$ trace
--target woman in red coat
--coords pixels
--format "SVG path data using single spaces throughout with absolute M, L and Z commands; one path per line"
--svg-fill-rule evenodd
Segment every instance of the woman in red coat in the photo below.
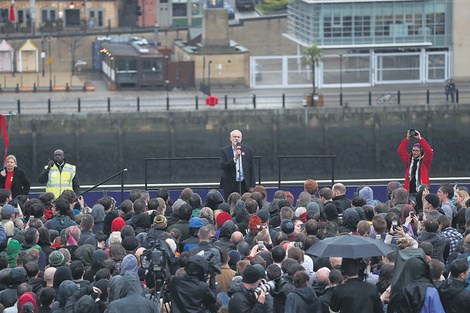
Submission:
M 30 188 L 30 183 L 26 177 L 25 172 L 21 169 L 17 167 L 17 161 L 15 155 L 7 155 L 5 163 L 5 167 L 0 173 L 0 188 L 9 189 L 12 193 L 12 198 L 16 198 L 17 195 L 28 195 Z

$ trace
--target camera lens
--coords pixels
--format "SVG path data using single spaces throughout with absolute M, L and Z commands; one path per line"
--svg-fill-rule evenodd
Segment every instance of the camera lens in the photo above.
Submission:
M 416 131 L 414 129 L 410 129 L 409 132 L 411 137 L 412 135 L 412 137 L 416 136 Z

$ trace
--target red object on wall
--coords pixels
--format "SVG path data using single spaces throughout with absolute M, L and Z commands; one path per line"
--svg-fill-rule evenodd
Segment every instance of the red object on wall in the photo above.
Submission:
M 215 96 L 211 95 L 212 96 L 207 97 L 206 102 L 207 105 L 212 106 L 216 106 L 214 105 L 218 104 L 218 100 Z
M 9 18 L 12 23 L 15 23 L 16 21 L 15 16 L 15 12 L 13 2 L 10 7 L 9 14 Z

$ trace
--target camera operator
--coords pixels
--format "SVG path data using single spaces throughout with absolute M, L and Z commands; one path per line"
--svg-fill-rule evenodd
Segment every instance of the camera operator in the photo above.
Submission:
M 264 290 L 253 291 L 260 284 L 261 274 L 255 266 L 251 265 L 247 265 L 243 273 L 242 281 L 236 284 L 230 291 L 232 294 L 228 305 L 229 313 L 257 313 L 255 312 L 263 313 L 271 311 L 266 301 L 266 294 Z
M 420 133 L 417 130 L 411 129 L 407 131 L 407 135 L 402 141 L 397 151 L 400 158 L 407 168 L 406 172 L 404 188 L 409 191 L 410 195 L 413 195 L 417 193 L 419 185 L 424 184 L 430 185 L 428 173 L 433 159 L 433 151 L 425 139 L 421 137 Z M 413 137 L 419 141 L 412 146 L 412 156 L 406 151 L 410 140 Z
M 206 275 L 208 274 L 209 266 L 208 261 L 202 256 L 198 255 L 189 256 L 188 262 L 185 268 L 186 275 L 182 276 L 173 276 L 170 281 L 171 299 L 171 312 L 174 313 L 184 312 L 189 313 L 203 313 L 212 305 L 216 303 L 216 292 L 215 279 L 211 275 L 210 284 L 206 284 Z

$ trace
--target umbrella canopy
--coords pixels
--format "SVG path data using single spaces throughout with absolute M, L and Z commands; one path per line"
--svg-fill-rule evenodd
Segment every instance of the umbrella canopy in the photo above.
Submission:
M 367 237 L 357 236 L 349 234 L 330 238 L 327 238 L 316 243 L 308 249 L 305 253 L 319 257 L 333 257 L 356 258 L 385 255 L 395 250 L 392 247 L 384 243 L 380 240 L 375 240 Z

